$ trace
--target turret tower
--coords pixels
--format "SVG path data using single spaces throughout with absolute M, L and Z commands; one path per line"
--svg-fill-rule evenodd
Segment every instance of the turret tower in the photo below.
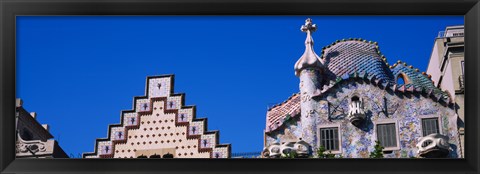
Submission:
M 315 53 L 313 48 L 314 42 L 312 38 L 312 33 L 316 31 L 317 28 L 315 24 L 312 24 L 312 20 L 309 18 L 305 20 L 305 25 L 301 25 L 301 31 L 306 33 L 305 47 L 305 51 L 296 63 L 294 68 L 295 70 L 295 75 L 300 78 L 300 85 L 299 83 L 301 102 L 301 114 L 302 140 L 308 143 L 312 147 L 316 147 L 316 125 L 315 121 L 318 116 L 318 114 L 315 109 L 318 104 L 312 98 L 320 94 L 322 77 L 322 70 L 325 66 L 324 65 L 325 62 L 319 58 L 319 56 Z

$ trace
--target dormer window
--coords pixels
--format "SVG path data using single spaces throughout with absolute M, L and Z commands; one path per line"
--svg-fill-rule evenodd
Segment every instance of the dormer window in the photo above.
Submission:
M 396 81 L 397 85 L 404 85 L 409 83 L 409 79 L 408 78 L 404 73 L 401 73 L 397 75 Z

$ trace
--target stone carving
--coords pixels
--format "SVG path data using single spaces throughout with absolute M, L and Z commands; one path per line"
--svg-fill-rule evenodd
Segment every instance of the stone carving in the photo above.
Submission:
M 294 149 L 295 149 L 298 156 L 301 157 L 308 157 L 310 153 L 309 148 L 310 150 L 310 145 L 304 141 L 302 140 L 299 141 L 294 144 Z
M 46 150 L 46 146 L 47 146 L 46 142 L 42 142 L 41 140 L 35 140 L 27 141 L 23 140 L 19 134 L 17 136 L 18 138 L 16 146 L 16 153 L 18 154 L 25 153 L 34 154 L 38 152 L 45 152 Z
M 262 153 L 262 157 L 265 158 L 278 158 L 282 156 L 287 156 L 291 154 L 293 152 L 298 155 L 296 156 L 301 158 L 308 157 L 310 153 L 310 145 L 301 139 L 300 141 L 294 142 L 285 142 L 281 145 L 278 143 L 274 143 L 271 145 L 267 147 L 265 147 Z
M 439 158 L 446 157 L 449 153 L 449 148 L 448 137 L 440 134 L 434 133 L 436 134 L 431 134 L 427 136 L 419 138 L 419 141 L 416 146 L 417 146 L 418 150 L 417 152 L 419 156 L 427 158 Z
M 360 99 L 356 96 L 354 96 L 351 101 L 349 105 L 348 119 L 353 125 L 358 126 L 364 121 L 366 117 L 364 111 L 363 102 L 359 100 Z

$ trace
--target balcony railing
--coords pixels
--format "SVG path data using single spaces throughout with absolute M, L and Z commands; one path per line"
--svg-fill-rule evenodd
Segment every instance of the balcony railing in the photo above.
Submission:
M 465 85 L 464 82 L 464 75 L 460 75 L 459 77 L 459 81 L 460 89 L 463 90 L 464 90 Z

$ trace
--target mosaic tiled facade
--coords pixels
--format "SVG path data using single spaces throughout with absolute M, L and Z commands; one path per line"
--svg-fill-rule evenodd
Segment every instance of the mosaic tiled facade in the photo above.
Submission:
M 96 140 L 94 153 L 84 153 L 83 158 L 133 158 L 144 157 L 148 158 L 161 157 L 165 155 L 173 155 L 174 158 L 230 158 L 231 150 L 230 144 L 219 144 L 219 131 L 208 131 L 207 126 L 207 119 L 197 119 L 196 116 L 195 106 L 184 106 L 185 94 L 173 94 L 173 75 L 147 77 L 146 97 L 134 97 L 134 106 L 133 110 L 127 111 L 122 111 L 120 124 L 110 125 L 108 131 L 107 138 Z
M 380 51 L 377 43 L 360 39 L 349 39 L 339 40 L 323 48 L 320 57 L 313 50 L 313 40 L 311 35 L 317 27 L 308 19 L 302 29 L 307 35 L 305 52 L 295 65 L 295 73 L 300 79 L 300 93 L 294 94 L 284 102 L 268 109 L 266 122 L 264 157 L 278 157 L 294 148 L 289 149 L 287 144 L 307 142 L 310 156 L 316 156 L 315 150 L 323 146 L 327 146 L 328 153 L 334 154 L 338 157 L 355 158 L 368 158 L 370 153 L 374 150 L 375 141 L 382 139 L 385 146 L 384 157 L 389 158 L 436 157 L 461 158 L 457 125 L 457 116 L 449 93 L 435 87 L 428 74 L 419 72 L 419 70 L 400 61 L 390 66 Z

